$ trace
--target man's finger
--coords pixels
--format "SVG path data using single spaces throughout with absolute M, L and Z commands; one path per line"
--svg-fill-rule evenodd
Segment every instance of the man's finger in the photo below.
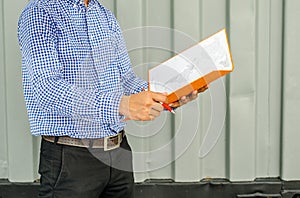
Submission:
M 159 103 L 157 103 L 153 105 L 152 108 L 154 110 L 160 112 L 164 110 L 164 107 Z
M 195 100 L 198 96 L 198 91 L 193 91 L 192 95 L 191 96 L 191 100 Z
M 150 113 L 148 113 L 152 116 L 156 117 L 160 116 L 160 111 L 158 111 L 154 109 L 150 110 Z
M 150 120 L 153 121 L 155 118 L 155 116 L 151 115 L 149 115 Z
M 165 103 L 167 99 L 167 98 L 166 94 L 159 93 L 155 92 L 151 92 L 153 100 L 158 101 L 156 102 L 161 102 Z

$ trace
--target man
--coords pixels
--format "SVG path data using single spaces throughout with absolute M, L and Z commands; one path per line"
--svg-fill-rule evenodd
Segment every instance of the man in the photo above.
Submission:
M 38 197 L 54 197 L 91 198 L 120 197 L 124 198 L 133 196 L 133 180 L 131 150 L 123 130 L 127 120 L 152 120 L 159 116 L 163 108 L 160 103 L 166 102 L 166 94 L 143 91 L 148 82 L 139 79 L 133 72 L 119 25 L 111 12 L 105 8 L 96 0 L 31 0 L 19 18 L 18 35 L 23 58 L 22 63 L 24 94 L 29 117 L 32 135 L 43 136 L 41 147 L 39 172 L 41 176 L 41 185 Z M 182 98 L 180 102 L 171 105 L 177 107 L 196 98 L 198 92 L 194 91 L 191 95 Z

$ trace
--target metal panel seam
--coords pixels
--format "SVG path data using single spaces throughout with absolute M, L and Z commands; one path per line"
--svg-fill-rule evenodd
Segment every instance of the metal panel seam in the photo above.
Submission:
M 226 165 L 225 170 L 225 177 L 228 178 L 230 177 L 230 76 L 228 77 L 226 77 L 226 82 L 225 80 L 226 86 L 226 104 L 227 108 L 226 113 L 226 122 L 225 120 L 226 126 L 225 132 L 226 134 L 226 140 L 225 147 L 226 151 L 225 164 Z M 226 22 L 226 26 L 228 37 L 229 43 L 230 41 L 230 18 L 230 0 L 226 0 Z
M 254 2 L 255 16 L 255 42 L 254 40 L 255 44 L 255 66 L 255 101 L 253 109 L 254 107 L 255 109 L 255 128 L 254 126 L 255 132 L 254 130 L 255 136 L 255 148 L 254 146 L 255 154 L 255 158 L 254 156 L 255 162 L 254 161 L 255 167 L 254 166 L 255 171 L 255 176 L 257 175 L 257 171 L 258 167 L 257 163 L 258 149 L 257 137 L 258 125 L 257 119 L 258 109 L 258 99 L 259 95 L 258 82 L 257 82 L 259 77 L 257 75 L 259 71 L 258 71 L 259 69 L 257 67 L 259 63 L 259 54 L 258 56 L 259 48 L 259 38 L 259 16 L 259 0 L 255 0 Z
M 172 29 L 171 38 L 171 45 L 170 47 L 172 51 L 171 54 L 171 56 L 174 56 L 175 47 L 174 45 L 175 37 L 174 33 L 175 29 L 175 22 L 174 18 L 175 12 L 175 8 L 174 1 L 172 0 L 170 0 L 170 28 Z M 172 158 L 173 160 L 171 164 L 171 177 L 174 181 L 176 177 L 175 165 L 176 166 L 175 158 L 176 158 L 175 150 L 176 144 L 175 146 L 175 142 L 173 142 L 172 149 Z M 175 135 L 176 128 L 175 127 L 175 116 L 173 115 L 172 114 L 170 119 L 171 129 L 171 136 L 174 137 Z
M 114 5 L 114 10 L 113 11 L 115 16 L 117 17 L 117 16 L 118 12 L 117 14 L 118 10 L 117 7 L 118 9 L 117 4 L 117 0 L 115 0 L 113 1 Z
M 4 32 L 5 22 L 4 18 L 5 16 L 4 1 L 1 1 L 2 15 L 1 19 L 2 19 L 1 23 L 2 25 L 1 30 L 2 32 L 0 34 L 2 34 L 1 38 L 3 42 L 3 47 L 2 45 L 3 53 L 3 58 L 2 62 L 3 66 L 3 78 L 4 86 L 3 84 L 4 90 L 4 111 L 5 115 L 4 116 L 4 128 L 5 132 L 6 150 L 7 151 L 6 153 L 7 161 L 9 161 L 8 148 L 8 138 L 7 134 L 8 132 L 7 107 L 7 89 L 6 66 L 6 55 L 5 48 L 6 50 L 5 35 L 5 30 Z M 9 174 L 9 170 L 8 173 L 6 174 Z M 8 167 L 9 169 L 9 166 Z
M 204 22 L 203 24 L 204 17 L 203 12 L 204 14 L 203 9 L 203 3 L 204 5 L 203 0 L 200 0 L 199 3 L 199 8 L 200 6 L 199 10 L 202 12 L 199 13 L 200 17 L 199 15 L 200 20 L 199 29 L 200 27 L 199 33 L 200 33 L 199 37 L 200 35 L 200 38 L 202 38 L 204 34 L 204 30 L 203 26 Z
M 269 46 L 268 69 L 269 73 L 268 74 L 268 79 L 270 79 L 271 79 L 271 54 L 272 46 L 271 42 L 272 34 L 272 22 L 271 24 L 272 16 L 272 1 L 270 0 L 268 0 L 269 6 L 269 36 L 268 34 L 269 39 L 268 48 Z M 270 99 L 271 91 L 271 85 L 270 80 L 269 80 L 268 89 L 268 127 L 268 153 L 272 152 L 271 151 L 271 130 L 270 132 L 271 127 L 271 123 L 270 119 L 271 113 L 271 97 Z M 270 154 L 268 155 L 267 168 L 267 175 L 270 175 L 271 163 L 271 156 Z
M 281 107 L 280 112 L 281 110 L 280 127 L 280 160 L 279 164 L 280 168 L 279 167 L 280 177 L 283 175 L 283 130 L 284 122 L 283 124 L 284 117 L 283 119 L 284 103 L 284 99 L 283 95 L 284 91 L 284 71 L 285 51 L 285 24 L 286 14 L 285 10 L 286 8 L 286 4 L 285 0 L 282 0 L 282 40 L 282 51 L 281 70 L 282 70 L 281 77 L 282 81 L 281 82 Z

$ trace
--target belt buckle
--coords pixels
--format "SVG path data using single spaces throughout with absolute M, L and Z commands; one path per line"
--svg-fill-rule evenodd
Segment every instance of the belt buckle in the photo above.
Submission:
M 121 137 L 121 136 L 122 135 L 118 134 L 113 136 L 104 137 L 104 151 L 109 151 L 120 147 Z

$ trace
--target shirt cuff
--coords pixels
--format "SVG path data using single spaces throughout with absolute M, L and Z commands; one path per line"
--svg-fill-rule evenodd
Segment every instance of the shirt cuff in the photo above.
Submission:
M 121 99 L 123 95 L 122 93 L 96 93 L 96 107 L 98 110 L 98 117 L 101 123 L 109 124 L 113 124 L 121 122 L 120 121 L 119 107 Z

